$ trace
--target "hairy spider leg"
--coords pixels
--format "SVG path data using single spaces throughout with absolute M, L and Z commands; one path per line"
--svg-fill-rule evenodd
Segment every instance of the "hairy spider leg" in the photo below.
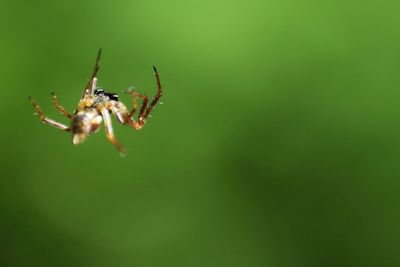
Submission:
M 140 98 L 142 101 L 142 105 L 139 114 L 143 114 L 147 106 L 148 101 L 148 97 L 145 95 L 135 91 L 130 90 L 126 90 L 127 93 L 131 94 L 132 98 L 132 104 L 133 104 L 131 112 L 129 114 L 129 118 L 133 117 L 137 109 L 137 98 Z M 140 118 L 140 115 L 139 116 Z
M 94 68 L 92 75 L 84 90 L 83 95 L 81 99 L 82 99 L 86 96 L 90 95 L 94 90 L 96 87 L 97 77 L 97 73 L 100 67 L 100 62 L 102 49 L 100 48 L 98 52 Z
M 157 93 L 155 97 L 153 99 L 145 113 L 143 117 L 143 120 L 146 120 L 147 118 L 147 117 L 152 110 L 153 108 L 159 100 L 162 95 L 162 88 L 159 75 L 157 70 L 155 66 L 153 66 L 154 73 L 157 83 Z
M 39 116 L 42 121 L 47 124 L 57 128 L 61 130 L 69 132 L 71 129 L 67 126 L 63 124 L 53 120 L 47 117 L 40 108 L 38 104 L 30 97 L 29 98 L 36 112 Z
M 146 121 L 149 114 L 159 100 L 162 95 L 162 88 L 159 75 L 157 69 L 153 66 L 155 78 L 156 78 L 157 86 L 157 92 L 156 96 L 152 99 L 152 101 L 148 107 L 147 105 L 148 101 L 148 97 L 142 94 L 134 92 L 131 93 L 133 98 L 133 108 L 132 110 L 127 117 L 127 122 L 133 129 L 138 130 L 142 129 Z M 140 97 L 143 101 L 139 114 L 138 119 L 138 121 L 135 121 L 132 117 L 136 110 L 136 97 Z
M 111 116 L 108 109 L 106 107 L 102 107 L 100 108 L 102 116 L 104 120 L 105 130 L 107 139 L 115 146 L 119 153 L 123 156 L 126 154 L 125 149 L 122 144 L 119 143 L 116 138 L 114 134 L 112 125 Z
M 58 101 L 57 97 L 54 92 L 51 92 L 51 96 L 52 100 L 54 106 L 60 114 L 65 116 L 70 119 L 72 118 L 72 117 L 69 112 L 66 111 L 63 106 L 62 107 Z

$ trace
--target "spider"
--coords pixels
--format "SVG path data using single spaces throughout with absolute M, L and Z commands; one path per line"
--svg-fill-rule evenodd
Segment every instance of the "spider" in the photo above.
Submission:
M 111 119 L 111 114 L 115 114 L 118 121 L 123 125 L 128 125 L 135 130 L 139 130 L 143 128 L 150 113 L 162 95 L 162 87 L 157 69 L 153 66 L 155 76 L 157 85 L 157 93 L 148 106 L 149 99 L 146 95 L 136 92 L 130 89 L 124 91 L 132 96 L 133 107 L 131 111 L 120 101 L 118 95 L 107 91 L 101 88 L 97 87 L 97 73 L 100 67 L 101 48 L 97 55 L 96 61 L 92 75 L 84 90 L 76 109 L 72 115 L 63 108 L 59 103 L 56 95 L 51 91 L 51 96 L 53 104 L 60 114 L 66 116 L 70 121 L 70 126 L 65 125 L 47 117 L 36 102 L 29 96 L 29 99 L 33 106 L 37 114 L 44 123 L 55 127 L 63 131 L 72 133 L 72 143 L 76 145 L 82 143 L 89 135 L 98 131 L 102 121 L 104 121 L 106 136 L 115 147 L 121 155 L 125 154 L 124 146 L 118 142 L 114 134 Z M 139 111 L 138 120 L 132 119 L 137 109 L 137 99 L 139 98 L 143 101 Z

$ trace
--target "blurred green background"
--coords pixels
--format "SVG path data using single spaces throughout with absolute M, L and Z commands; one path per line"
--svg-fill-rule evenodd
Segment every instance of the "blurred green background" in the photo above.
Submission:
M 0 10 L 1 38 L 0 46 L 1 104 L 0 266 L 305 266 L 400 266 L 400 75 L 400 3 L 395 1 L 236 0 L 192 1 L 7 1 L 2 1 Z M 40 123 L 26 97 L 31 94 L 50 117 L 66 123 L 51 105 L 50 90 L 57 92 L 60 102 L 72 113 L 91 73 L 97 51 L 101 46 L 104 50 L 98 84 L 117 94 L 131 85 L 151 96 L 157 91 L 151 69 L 153 64 L 158 67 L 164 88 L 163 104 L 156 107 L 146 127 L 138 133 L 114 123 L 117 137 L 128 148 L 128 156 L 122 159 L 101 131 L 79 146 L 72 145 L 70 135 Z M 130 97 L 122 94 L 121 99 L 130 107 Z

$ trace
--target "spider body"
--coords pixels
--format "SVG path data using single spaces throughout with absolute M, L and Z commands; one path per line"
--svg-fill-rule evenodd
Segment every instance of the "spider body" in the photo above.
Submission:
M 92 107 L 88 107 L 74 115 L 71 121 L 71 125 L 72 139 L 73 144 L 80 144 L 85 140 L 87 136 L 98 131 L 103 120 L 101 115 L 97 109 Z
M 148 116 L 162 95 L 161 85 L 158 73 L 155 67 L 153 67 L 157 83 L 157 93 L 148 106 L 149 101 L 148 97 L 132 90 L 126 90 L 125 92 L 131 95 L 133 104 L 131 111 L 129 111 L 125 104 L 119 101 L 119 96 L 115 93 L 108 92 L 102 88 L 97 87 L 97 73 L 99 69 L 99 65 L 101 53 L 100 48 L 97 58 L 94 70 L 91 78 L 85 88 L 82 96 L 75 111 L 72 115 L 65 110 L 59 103 L 55 94 L 51 93 L 52 97 L 52 101 L 56 109 L 63 115 L 70 119 L 70 126 L 65 125 L 49 118 L 44 114 L 37 103 L 30 97 L 29 98 L 36 112 L 43 122 L 67 132 L 72 132 L 72 144 L 80 144 L 91 134 L 97 132 L 100 128 L 102 121 L 105 126 L 106 136 L 110 142 L 114 145 L 121 154 L 124 154 L 124 148 L 117 140 L 114 135 L 111 118 L 111 114 L 115 115 L 119 123 L 123 125 L 127 125 L 136 130 L 142 129 L 146 122 Z M 143 101 L 136 121 L 133 116 L 137 109 L 137 100 L 139 97 Z

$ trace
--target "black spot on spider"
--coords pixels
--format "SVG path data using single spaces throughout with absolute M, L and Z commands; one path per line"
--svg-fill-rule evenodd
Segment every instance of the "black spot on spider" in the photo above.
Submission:
M 106 95 L 110 98 L 108 99 L 118 101 L 119 100 L 119 96 L 117 94 L 113 93 L 106 93 Z
M 105 91 L 103 89 L 99 88 L 98 88 L 96 89 L 95 89 L 94 93 L 95 95 L 99 95 L 104 94 Z

